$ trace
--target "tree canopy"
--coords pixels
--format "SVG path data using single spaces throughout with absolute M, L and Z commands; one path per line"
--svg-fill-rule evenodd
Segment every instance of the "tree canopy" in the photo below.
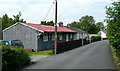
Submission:
M 2 19 L 1 17 L 2 25 L 2 30 L 3 30 L 8 27 L 18 22 L 22 22 L 25 23 L 27 22 L 22 19 L 20 19 L 21 15 L 20 13 L 16 15 L 13 15 L 14 19 L 13 18 L 9 18 L 7 14 L 3 15 Z
M 120 50 L 120 6 L 120 2 L 113 2 L 111 7 L 106 7 L 107 10 L 106 11 L 107 16 L 105 17 L 107 18 L 106 21 L 108 23 L 107 28 L 108 38 L 110 41 L 110 42 L 115 49 Z M 119 55 L 116 55 L 120 57 L 120 55 L 120 54 L 120 53 L 117 54 L 119 54 Z M 120 51 L 116 51 L 119 52 Z
M 72 22 L 70 26 L 73 27 L 75 27 L 83 30 L 89 32 L 87 33 L 95 34 L 99 32 L 99 31 L 96 24 L 95 23 L 94 17 L 93 16 L 89 16 L 87 15 L 80 18 L 82 19 L 79 19 L 79 22 L 73 21 L 75 22 Z
M 13 15 L 14 19 L 14 23 L 18 22 L 22 22 L 25 23 L 27 22 L 22 19 L 20 19 L 20 18 L 22 14 L 20 11 L 19 14 L 15 15 Z
M 99 31 L 102 30 L 106 29 L 105 28 L 105 27 L 103 23 L 104 22 L 100 22 L 96 23 L 96 25 Z
M 7 14 L 5 14 L 4 16 L 3 14 L 2 21 L 2 30 L 3 30 L 8 27 L 12 25 L 13 23 L 10 22 L 14 20 L 12 18 L 11 21 Z
M 0 17 L 0 40 L 2 40 L 2 19 Z
M 54 22 L 52 21 L 45 22 L 47 21 L 45 21 L 41 21 L 41 23 L 39 24 L 44 25 L 54 26 Z

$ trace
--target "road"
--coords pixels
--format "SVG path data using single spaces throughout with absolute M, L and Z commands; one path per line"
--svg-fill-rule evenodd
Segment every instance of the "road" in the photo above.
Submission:
M 52 56 L 49 57 L 39 61 L 36 63 L 25 68 L 26 69 L 116 69 L 116 66 L 114 64 L 111 51 L 109 46 L 109 42 L 107 41 L 102 41 L 98 42 L 92 43 L 91 44 L 83 46 L 84 47 L 80 47 L 70 51 L 63 53 L 58 55 Z

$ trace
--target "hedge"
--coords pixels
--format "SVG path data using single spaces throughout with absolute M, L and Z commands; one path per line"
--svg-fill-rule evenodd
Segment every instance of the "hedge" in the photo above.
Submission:
M 22 48 L 16 48 L 4 45 L 2 47 L 2 70 L 13 70 L 26 65 L 30 63 L 30 58 L 28 52 L 27 52 Z
M 92 41 L 93 42 L 100 41 L 101 40 L 101 36 L 93 36 L 91 37 Z
M 113 2 L 111 7 L 106 7 L 107 10 L 106 11 L 107 17 L 106 15 L 107 19 L 106 20 L 108 24 L 107 27 L 108 38 L 110 42 L 110 43 L 116 51 L 116 56 L 120 58 L 120 2 Z

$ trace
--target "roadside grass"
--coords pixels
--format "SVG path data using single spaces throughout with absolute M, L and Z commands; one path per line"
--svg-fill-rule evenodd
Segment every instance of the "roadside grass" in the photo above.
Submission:
M 34 52 L 28 52 L 30 56 L 31 55 L 49 55 L 47 56 L 53 55 L 53 50 L 46 50 L 46 51 Z
M 119 71 L 120 71 L 120 58 L 116 56 L 116 53 L 113 47 L 111 46 L 112 53 L 115 65 L 117 66 L 118 70 Z

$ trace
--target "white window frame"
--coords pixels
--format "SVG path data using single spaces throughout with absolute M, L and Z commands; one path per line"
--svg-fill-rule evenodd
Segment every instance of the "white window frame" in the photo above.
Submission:
M 69 37 L 67 33 L 66 36 L 66 41 L 69 41 Z
M 62 34 L 59 35 L 59 40 L 62 40 Z
M 85 36 L 85 34 L 84 32 L 82 37 L 83 37 L 84 40 Z
M 73 37 L 72 33 L 71 35 L 70 33 L 70 39 L 74 38 Z
M 87 35 L 85 32 L 85 37 L 86 39 Z
M 44 42 L 48 41 L 48 34 L 44 34 L 43 36 L 43 40 Z M 45 40 L 45 38 L 46 38 L 46 39 Z
M 74 36 L 74 40 L 77 40 L 77 37 L 75 33 Z
M 80 37 L 82 40 L 82 33 L 80 33 Z
M 55 39 L 55 35 L 53 33 L 52 35 L 52 41 L 56 40 Z
M 79 34 L 77 34 L 77 40 L 79 40 Z

